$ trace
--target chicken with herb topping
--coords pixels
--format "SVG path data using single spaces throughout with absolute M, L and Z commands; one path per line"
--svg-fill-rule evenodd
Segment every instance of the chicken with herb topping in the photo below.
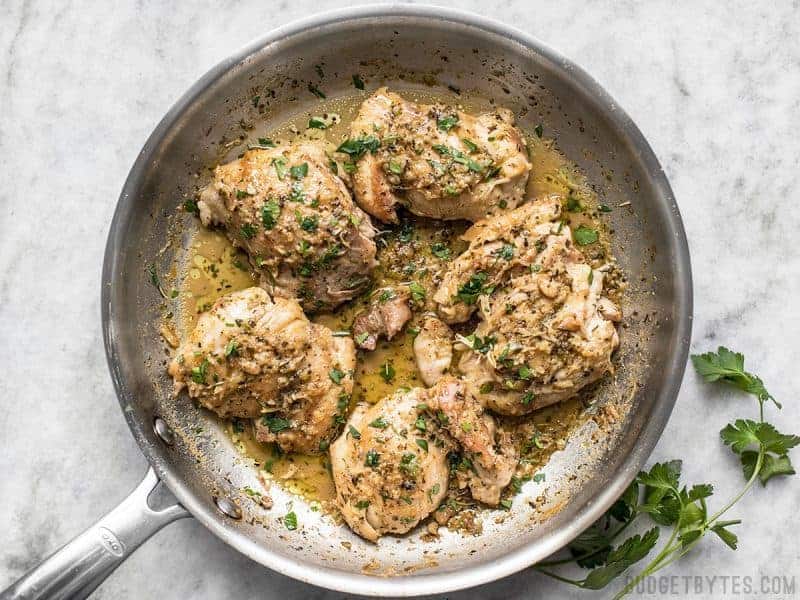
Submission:
M 448 371 L 452 362 L 454 337 L 453 333 L 447 325 L 434 315 L 426 314 L 422 318 L 416 335 L 413 342 L 413 351 L 418 370 L 423 381 L 426 385 L 431 386 L 438 382 Z
M 355 316 L 352 329 L 353 336 L 357 346 L 366 350 L 375 350 L 377 342 L 380 337 L 390 340 L 400 331 L 412 315 L 409 305 L 411 297 L 410 293 L 404 289 L 384 288 L 376 291 L 373 295 L 373 299 L 369 307 Z
M 399 391 L 373 405 L 359 404 L 352 413 L 344 431 L 330 447 L 331 467 L 337 493 L 337 502 L 345 520 L 356 533 L 373 542 L 385 534 L 401 534 L 409 531 L 436 509 L 447 493 L 448 481 L 447 445 L 433 433 L 415 426 L 418 416 L 418 407 L 428 401 L 430 390 L 415 388 L 407 391 Z
M 447 220 L 462 219 L 473 221 L 514 208 L 522 202 L 529 173 L 531 169 L 522 135 L 514 126 L 514 115 L 507 109 L 498 108 L 476 117 L 444 104 L 425 105 L 408 101 L 382 87 L 365 101 L 351 127 L 350 138 L 339 147 L 338 152 L 349 155 L 353 164 L 353 189 L 356 200 L 363 209 L 383 222 L 397 222 L 396 205 L 406 206 L 413 214 Z
M 417 388 L 397 392 L 374 405 L 360 404 L 352 414 L 344 432 L 331 446 L 331 466 L 337 493 L 337 502 L 345 520 L 356 533 L 373 542 L 385 534 L 401 534 L 409 531 L 436 509 L 447 493 L 449 474 L 447 455 L 451 450 L 463 450 L 473 466 L 467 483 L 475 499 L 497 506 L 501 490 L 510 482 L 517 458 L 507 436 L 498 435 L 493 418 L 467 393 L 461 381 L 448 376 L 429 389 Z
M 312 453 L 324 450 L 344 420 L 353 386 L 352 374 L 355 367 L 355 349 L 351 338 L 333 336 L 329 328 L 309 322 L 297 301 L 280 298 L 271 299 L 264 289 L 253 287 L 226 295 L 218 299 L 210 310 L 200 315 L 196 326 L 178 350 L 167 371 L 174 379 L 176 393 L 186 388 L 190 397 L 222 417 L 253 418 L 257 420 L 257 436 L 260 441 L 275 442 L 285 451 Z
M 461 357 L 458 367 L 471 389 L 486 406 L 502 414 L 521 415 L 573 396 L 582 388 L 613 369 L 611 357 L 620 341 L 614 324 L 621 319 L 619 308 L 603 294 L 606 265 L 594 269 L 575 246 L 570 228 L 561 221 L 561 200 L 554 195 L 523 206 L 509 213 L 478 222 L 462 236 L 471 245 L 455 261 L 434 298 L 440 315 L 449 322 L 464 322 L 477 310 L 481 319 L 473 334 L 459 339 L 467 350 Z
M 201 191 L 197 205 L 203 225 L 223 225 L 232 243 L 244 249 L 262 278 L 262 285 L 276 295 L 299 299 L 305 310 L 312 312 L 331 309 L 361 293 L 369 283 L 371 271 L 376 264 L 375 231 L 365 213 L 355 205 L 345 185 L 331 170 L 324 150 L 316 144 L 306 143 L 273 148 L 248 150 L 240 159 L 216 168 L 214 181 Z

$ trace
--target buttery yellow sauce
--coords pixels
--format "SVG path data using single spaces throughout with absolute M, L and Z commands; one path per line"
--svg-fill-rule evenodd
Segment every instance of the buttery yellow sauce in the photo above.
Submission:
M 404 223 L 393 227 L 381 226 L 377 239 L 379 265 L 373 275 L 373 293 L 380 293 L 380 288 L 417 282 L 425 292 L 424 298 L 415 298 L 416 309 L 412 321 L 391 341 L 381 340 L 373 352 L 359 351 L 352 402 L 366 401 L 374 403 L 402 387 L 422 386 L 412 351 L 413 335 L 421 313 L 434 307 L 429 299 L 435 291 L 438 277 L 447 266 L 467 245 L 459 239 L 470 223 L 434 221 L 406 214 Z M 181 304 L 180 337 L 184 337 L 195 325 L 198 315 L 208 309 L 222 295 L 258 284 L 245 254 L 232 246 L 222 231 L 198 227 L 192 238 L 182 272 L 177 277 Z M 528 195 L 532 198 L 550 194 L 560 194 L 565 202 L 564 223 L 576 227 L 582 224 L 600 232 L 600 242 L 581 248 L 594 267 L 604 263 L 609 255 L 605 228 L 600 220 L 596 196 L 574 164 L 557 149 L 555 142 L 538 132 L 525 132 L 533 168 L 528 184 Z M 257 442 L 250 423 L 233 419 L 225 426 L 234 443 L 276 482 L 288 490 L 324 507 L 336 495 L 326 456 L 285 455 L 272 445 Z M 500 418 L 503 423 L 515 431 L 521 451 L 520 477 L 531 476 L 545 463 L 553 452 L 563 447 L 570 432 L 580 422 L 584 400 L 578 398 L 543 409 L 525 418 Z M 250 131 L 251 140 L 240 145 L 241 152 L 258 137 L 267 137 L 277 142 L 303 139 L 322 140 L 334 147 L 347 137 L 348 128 L 366 94 L 362 93 L 347 99 L 321 101 L 314 112 L 302 114 L 271 131 Z M 312 320 L 339 332 L 349 332 L 356 314 L 370 303 L 370 294 L 342 305 L 334 314 L 313 315 Z M 324 130 L 306 128 L 310 117 L 322 118 L 330 126 Z M 447 97 L 446 103 L 462 102 L 465 110 L 475 111 L 485 109 L 486 105 L 470 105 L 468 101 Z M 431 94 L 410 94 L 405 96 L 420 102 L 437 101 Z M 469 334 L 474 323 L 463 325 L 463 331 Z M 391 366 L 392 377 L 386 377 L 386 364 Z

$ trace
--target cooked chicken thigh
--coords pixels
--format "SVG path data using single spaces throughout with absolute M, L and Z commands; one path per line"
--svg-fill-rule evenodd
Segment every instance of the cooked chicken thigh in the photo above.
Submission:
M 412 315 L 409 305 L 410 299 L 410 293 L 404 289 L 385 288 L 378 290 L 374 293 L 371 305 L 355 317 L 352 329 L 354 339 L 358 347 L 368 350 L 375 350 L 379 336 L 390 340 L 400 331 Z
M 339 147 L 339 151 L 349 154 L 356 164 L 353 180 L 354 195 L 360 206 L 381 221 L 397 222 L 395 204 L 405 205 L 414 214 L 441 219 L 464 219 L 473 221 L 514 208 L 522 202 L 530 168 L 523 137 L 515 127 L 512 112 L 501 108 L 475 117 L 450 106 L 416 104 L 382 87 L 365 101 L 351 127 L 351 138 Z
M 354 204 L 345 184 L 328 168 L 329 161 L 321 147 L 306 143 L 275 148 L 250 150 L 240 159 L 216 168 L 214 181 L 201 192 L 198 203 L 201 221 L 206 225 L 224 225 L 233 244 L 243 248 L 262 277 L 262 285 L 276 295 L 298 298 L 306 311 L 328 310 L 358 295 L 369 284 L 370 272 L 375 265 L 376 248 L 373 239 L 375 232 L 366 214 Z
M 472 335 L 460 339 L 470 349 L 460 358 L 459 368 L 473 393 L 488 407 L 502 414 L 520 415 L 575 395 L 579 390 L 612 369 L 611 356 L 620 341 L 614 324 L 621 316 L 618 308 L 603 293 L 604 273 L 602 269 L 592 269 L 573 245 L 570 228 L 560 222 L 560 200 L 552 197 L 525 205 L 511 212 L 475 224 L 464 236 L 471 246 L 456 260 L 434 297 L 441 315 L 450 322 L 466 321 L 475 310 L 479 310 L 481 321 Z
M 462 448 L 475 467 L 469 476 L 468 484 L 474 499 L 497 506 L 501 490 L 509 483 L 518 459 L 507 435 L 497 435 L 494 421 L 475 399 L 469 396 L 460 380 L 448 376 L 429 389 L 416 388 L 397 392 L 374 405 L 359 405 L 351 416 L 345 431 L 331 446 L 331 466 L 337 493 L 337 500 L 345 520 L 356 533 L 372 541 L 386 533 L 401 534 L 407 532 L 436 509 L 446 494 L 448 483 L 447 451 Z
M 464 452 L 472 464 L 473 469 L 467 474 L 467 483 L 473 498 L 490 506 L 495 506 L 499 503 L 501 491 L 509 484 L 518 460 L 518 456 L 509 433 L 505 431 L 499 431 L 493 417 L 486 412 L 478 400 L 470 393 L 462 380 L 451 377 L 445 377 L 432 390 L 439 390 L 430 396 L 427 410 L 435 413 L 436 419 L 454 441 L 454 445 Z
M 426 314 L 422 318 L 419 326 L 419 330 L 413 341 L 413 350 L 418 370 L 423 381 L 428 386 L 432 386 L 442 378 L 448 371 L 452 362 L 454 338 L 452 332 L 448 326 L 434 315 Z
M 336 487 L 338 504 L 345 520 L 356 533 L 373 542 L 386 533 L 401 534 L 410 530 L 437 508 L 447 492 L 448 480 L 447 445 L 437 439 L 434 433 L 422 431 L 415 427 L 419 407 L 435 391 L 416 388 L 408 391 L 399 391 L 374 405 L 359 404 L 352 414 L 343 434 L 330 447 L 332 473 Z
M 353 385 L 352 373 L 355 367 L 355 349 L 351 338 L 334 337 L 328 328 L 309 322 L 297 301 L 280 298 L 271 299 L 264 289 L 254 287 L 222 296 L 209 311 L 200 315 L 196 326 L 179 350 L 167 369 L 174 379 L 176 393 L 185 387 L 192 398 L 222 417 L 258 418 L 258 439 L 278 443 L 283 450 L 307 453 L 319 452 L 336 433 L 336 417 L 344 414 Z

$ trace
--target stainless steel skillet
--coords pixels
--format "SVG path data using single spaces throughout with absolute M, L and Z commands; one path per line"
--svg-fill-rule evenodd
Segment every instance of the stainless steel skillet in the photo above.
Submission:
M 460 589 L 491 581 L 519 570 L 555 552 L 596 519 L 623 490 L 647 458 L 666 424 L 679 388 L 688 351 L 691 322 L 691 278 L 687 244 L 677 207 L 660 165 L 638 129 L 601 87 L 577 66 L 525 33 L 474 15 L 432 7 L 376 6 L 333 12 L 277 29 L 212 69 L 175 104 L 146 142 L 123 188 L 109 235 L 103 271 L 102 316 L 108 363 L 123 413 L 151 468 L 140 486 L 119 506 L 0 595 L 0 599 L 86 597 L 141 543 L 174 519 L 193 515 L 224 541 L 265 566 L 312 584 L 353 593 L 380 596 L 407 596 Z M 594 411 L 611 401 L 630 408 L 625 417 L 599 433 L 595 420 L 588 420 L 546 466 L 546 481 L 528 484 L 510 512 L 486 518 L 483 536 L 467 537 L 445 531 L 438 541 L 422 542 L 417 534 L 369 544 L 273 485 L 274 508 L 269 512 L 251 501 L 241 490 L 256 485 L 254 470 L 230 443 L 219 424 L 183 398 L 174 399 L 164 369 L 167 355 L 158 331 L 162 315 L 172 307 L 150 283 L 149 264 L 164 274 L 187 258 L 185 249 L 195 223 L 176 209 L 198 184 L 195 175 L 226 156 L 241 151 L 242 137 L 308 110 L 318 99 L 315 90 L 331 97 L 353 94 L 352 75 L 358 72 L 369 90 L 385 83 L 400 91 L 427 88 L 495 100 L 515 111 L 523 128 L 531 130 L 540 123 L 597 186 L 600 201 L 614 208 L 607 218 L 614 232 L 613 249 L 630 283 L 622 306 L 626 314 L 617 374 L 595 390 Z M 181 504 L 157 510 L 148 506 L 148 495 L 161 479 Z M 301 527 L 288 532 L 281 520 L 291 502 Z

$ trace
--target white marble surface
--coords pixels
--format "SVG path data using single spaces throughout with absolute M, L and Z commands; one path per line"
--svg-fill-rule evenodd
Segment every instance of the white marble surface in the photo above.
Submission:
M 0 355 L 0 499 L 0 589 L 116 503 L 138 481 L 146 466 L 118 410 L 106 368 L 100 333 L 99 287 L 102 250 L 119 189 L 145 138 L 173 101 L 204 71 L 250 39 L 291 20 L 344 2 L 204 2 L 194 3 L 87 3 L 40 1 L 0 3 Z M 796 178 L 800 167 L 800 16 L 797 3 L 693 2 L 676 9 L 671 2 L 525 2 L 473 0 L 454 4 L 513 23 L 560 49 L 591 72 L 635 119 L 665 165 L 686 222 L 695 276 L 694 350 L 707 350 L 719 342 L 742 350 L 785 407 L 779 418 L 785 429 L 800 429 L 797 370 L 800 280 Z M 231 550 L 192 520 L 170 525 L 124 564 L 97 593 L 96 598 L 335 598 L 340 596 L 274 574 Z M 709 538 L 695 555 L 666 569 L 673 576 L 793 576 L 800 596 L 800 551 L 797 513 L 800 479 L 777 481 L 747 497 L 734 512 L 744 518 L 737 553 Z M 672 419 L 653 458 L 685 457 L 688 480 L 714 480 L 719 497 L 728 496 L 741 482 L 737 464 L 717 440 L 717 430 L 732 417 L 753 414 L 752 402 L 740 396 L 709 390 L 689 371 Z M 529 571 L 451 598 L 589 597 Z M 739 597 L 718 580 L 713 590 L 707 582 L 694 597 Z

